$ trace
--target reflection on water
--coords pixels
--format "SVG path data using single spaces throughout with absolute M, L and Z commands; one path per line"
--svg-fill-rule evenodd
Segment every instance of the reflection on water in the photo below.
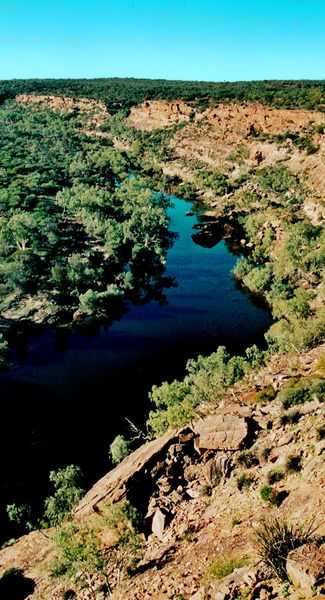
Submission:
M 210 353 L 219 345 L 225 345 L 231 353 L 240 353 L 249 345 L 263 343 L 263 335 L 271 323 L 270 315 L 265 308 L 254 304 L 249 297 L 239 290 L 230 273 L 236 261 L 224 241 L 199 244 L 192 236 L 201 230 L 192 230 L 199 217 L 193 213 L 185 216 L 190 204 L 175 198 L 175 207 L 170 211 L 172 220 L 171 228 L 180 235 L 168 252 L 167 272 L 139 276 L 139 286 L 134 296 L 111 326 L 105 326 L 99 322 L 89 323 L 87 329 L 71 332 L 64 328 L 44 330 L 42 334 L 29 339 L 24 353 L 16 353 L 14 367 L 0 379 L 2 421 L 0 448 L 2 460 L 1 493 L 4 502 L 20 501 L 45 495 L 48 470 L 73 463 L 80 465 L 85 472 L 87 485 L 102 475 L 109 466 L 108 449 L 113 437 L 126 428 L 125 415 L 141 426 L 148 410 L 147 395 L 152 385 L 184 375 L 185 363 L 188 358 Z

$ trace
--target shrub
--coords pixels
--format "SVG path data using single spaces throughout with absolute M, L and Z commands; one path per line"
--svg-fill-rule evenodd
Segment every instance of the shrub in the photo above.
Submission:
M 269 447 L 264 447 L 262 451 L 262 456 L 265 460 L 269 460 L 268 459 L 271 453 L 272 449 Z
M 254 266 L 248 259 L 244 257 L 240 257 L 237 261 L 234 268 L 232 272 L 235 277 L 240 280 L 241 280 L 252 270 Z
M 260 491 L 260 495 L 263 500 L 267 501 L 271 504 L 279 507 L 283 500 L 283 493 L 281 493 L 275 490 L 270 486 L 266 485 L 262 487 Z
M 325 400 L 325 380 L 318 380 L 320 381 L 315 381 L 311 386 L 310 391 L 310 395 L 311 397 L 319 400 L 324 402 Z
M 43 520 L 42 525 L 47 526 L 55 526 L 59 525 L 81 499 L 84 495 L 84 491 L 79 485 L 79 481 L 82 475 L 81 469 L 78 466 L 70 465 L 65 468 L 50 472 L 49 479 L 54 485 L 55 491 L 54 495 L 46 498 L 45 503 L 44 519 Z
M 324 425 L 320 425 L 317 429 L 317 437 L 319 441 L 325 439 L 325 427 Z
M 286 410 L 287 409 L 298 404 L 303 404 L 309 400 L 309 393 L 307 389 L 301 388 L 294 388 L 286 391 L 281 394 L 283 406 Z
M 258 174 L 258 178 L 262 188 L 268 191 L 276 192 L 281 193 L 285 192 L 291 189 L 296 189 L 299 184 L 297 177 L 283 165 L 275 166 L 266 167 L 260 170 Z
M 88 588 L 92 597 L 96 597 L 94 589 L 93 576 L 96 572 L 104 574 L 106 569 L 106 561 L 101 551 L 101 543 L 97 534 L 92 530 L 86 527 L 81 527 L 69 522 L 56 531 L 53 539 L 56 553 L 56 557 L 50 565 L 50 572 L 52 577 L 57 578 L 63 577 L 79 586 Z
M 299 378 L 292 378 L 284 385 L 278 395 L 278 399 L 282 401 L 283 407 L 286 409 L 290 408 L 296 405 L 303 404 L 311 399 L 310 396 L 310 381 L 306 378 L 307 379 Z
M 256 392 L 254 399 L 256 402 L 260 402 L 262 403 L 272 401 L 276 396 L 276 392 L 272 386 L 269 386 L 263 389 Z
M 243 450 L 238 454 L 237 459 L 237 463 L 241 465 L 245 466 L 248 468 L 250 468 L 258 464 L 258 460 L 257 458 L 252 451 L 248 450 Z
M 302 415 L 299 410 L 293 410 L 280 416 L 280 421 L 281 425 L 285 426 L 288 424 L 294 424 L 298 422 Z
M 124 458 L 130 454 L 131 450 L 131 445 L 130 441 L 125 438 L 121 435 L 117 435 L 114 439 L 110 446 L 109 453 L 113 464 L 117 464 L 121 462 Z
M 288 455 L 286 460 L 285 467 L 288 472 L 298 472 L 302 469 L 301 460 L 302 460 L 300 456 L 296 455 Z
M 219 346 L 216 352 L 207 357 L 200 356 L 196 359 L 188 360 L 186 367 L 188 373 L 183 381 L 164 382 L 159 386 L 154 386 L 148 396 L 158 409 L 149 413 L 148 426 L 154 435 L 161 435 L 170 427 L 181 427 L 190 421 L 197 415 L 199 405 L 205 402 L 217 403 L 224 392 L 229 386 L 242 378 L 248 367 L 248 361 L 240 356 L 230 356 L 225 347 Z
M 6 510 L 9 520 L 20 525 L 21 525 L 29 531 L 31 531 L 36 528 L 36 525 L 33 523 L 31 506 L 27 504 L 19 505 L 14 504 L 10 504 L 6 506 Z
M 273 469 L 268 473 L 267 478 L 268 483 L 271 484 L 275 483 L 281 480 L 284 476 L 284 472 L 282 468 L 278 467 Z
M 317 540 L 315 534 L 316 528 L 313 523 L 297 525 L 291 524 L 285 521 L 280 521 L 278 518 L 274 517 L 261 522 L 254 535 L 254 542 L 260 557 L 272 570 L 281 580 L 287 580 L 286 563 L 286 559 L 289 552 L 303 545 Z
M 261 292 L 269 288 L 272 280 L 272 276 L 271 269 L 267 266 L 259 266 L 252 268 L 248 274 L 244 276 L 243 280 L 243 284 L 251 291 L 256 293 Z
M 226 553 L 221 553 L 211 564 L 205 573 L 204 578 L 208 580 L 211 579 L 222 579 L 227 576 L 231 574 L 236 568 L 240 568 L 248 564 L 248 559 L 247 555 L 242 555 L 235 553 L 230 554 Z
M 252 346 L 247 348 L 245 351 L 246 356 L 249 363 L 252 369 L 257 369 L 262 366 L 266 365 L 266 353 L 263 351 L 259 350 L 259 349 L 255 344 Z
M 253 478 L 252 478 L 245 473 L 243 473 L 236 478 L 237 487 L 241 492 L 243 489 L 247 489 L 252 485 L 253 481 Z

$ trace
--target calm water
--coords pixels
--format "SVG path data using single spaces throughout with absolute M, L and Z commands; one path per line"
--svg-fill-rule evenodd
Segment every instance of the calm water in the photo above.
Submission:
M 127 432 L 125 415 L 141 425 L 148 410 L 147 394 L 152 384 L 184 376 L 186 359 L 214 351 L 218 345 L 224 345 L 233 353 L 240 353 L 249 345 L 263 343 L 263 335 L 271 323 L 270 315 L 265 309 L 254 304 L 249 297 L 237 288 L 230 272 L 238 258 L 231 254 L 223 240 L 208 250 L 192 241 L 193 227 L 197 222 L 197 216 L 184 216 L 192 205 L 174 197 L 175 206 L 170 212 L 172 218 L 171 229 L 180 235 L 168 255 L 167 274 L 176 278 L 178 287 L 167 290 L 168 303 L 163 307 L 154 302 L 142 307 L 131 306 L 126 314 L 109 328 L 92 337 L 49 330 L 29 341 L 25 356 L 19 358 L 9 373 L 0 380 L 2 415 L 1 451 L 3 494 L 7 501 L 14 501 L 27 495 L 36 496 L 44 488 L 49 469 L 72 463 L 82 465 L 88 484 L 105 472 L 109 465 L 108 452 L 109 445 L 116 433 Z

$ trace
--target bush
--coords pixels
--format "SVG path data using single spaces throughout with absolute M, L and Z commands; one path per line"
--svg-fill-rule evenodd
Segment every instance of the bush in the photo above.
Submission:
M 84 495 L 84 491 L 79 485 L 79 481 L 82 475 L 82 473 L 79 467 L 72 465 L 70 465 L 65 468 L 50 472 L 49 480 L 54 484 L 55 492 L 53 496 L 48 497 L 45 501 L 45 509 L 43 523 L 44 526 L 55 526 L 59 525 L 81 499 Z
M 240 257 L 237 261 L 234 268 L 232 272 L 235 277 L 240 280 L 241 280 L 246 276 L 247 276 L 254 266 L 248 259 L 244 257 Z
M 314 129 L 316 133 L 323 135 L 325 132 L 325 124 L 321 123 L 321 124 L 316 125 Z
M 268 483 L 271 484 L 275 483 L 281 480 L 284 476 L 284 472 L 282 468 L 278 467 L 273 469 L 268 473 L 267 478 Z
M 85 526 L 81 527 L 69 522 L 56 531 L 53 540 L 56 553 L 56 557 L 50 565 L 50 572 L 52 577 L 57 578 L 63 577 L 81 587 L 87 587 L 92 595 L 91 597 L 96 597 L 94 589 L 93 574 L 98 573 L 105 574 L 106 566 L 106 561 L 101 551 L 101 542 L 99 536 L 92 530 Z
M 284 408 L 287 409 L 291 408 L 293 406 L 303 404 L 311 399 L 310 396 L 310 382 L 306 379 L 298 378 L 300 379 L 292 378 L 284 385 L 278 395 L 278 399 L 281 400 Z
M 260 557 L 272 570 L 277 577 L 284 581 L 288 579 L 286 568 L 286 559 L 289 552 L 303 545 L 317 540 L 315 533 L 316 529 L 313 523 L 297 525 L 291 524 L 285 521 L 281 521 L 275 517 L 263 521 L 255 531 L 254 542 Z
M 121 435 L 117 435 L 114 439 L 110 446 L 109 454 L 114 465 L 119 463 L 130 454 L 131 450 L 131 445 L 130 441 L 125 438 Z
M 319 381 L 315 381 L 311 386 L 310 390 L 310 394 L 311 398 L 316 399 L 320 401 L 325 401 L 325 383 L 324 379 Z
M 246 356 L 250 366 L 253 369 L 257 369 L 266 364 L 266 353 L 263 351 L 259 350 L 259 349 L 255 344 L 252 346 L 247 348 L 245 351 Z
M 283 493 L 279 492 L 275 490 L 270 486 L 266 485 L 261 488 L 260 493 L 261 498 L 266 501 L 273 505 L 278 506 L 282 503 L 283 499 Z
M 296 189 L 299 184 L 297 177 L 284 166 L 280 165 L 281 166 L 276 166 L 266 167 L 260 170 L 258 174 L 258 178 L 262 188 L 266 190 L 279 193 L 283 193 L 291 189 Z
M 298 472 L 302 469 L 301 460 L 302 460 L 300 456 L 296 455 L 288 455 L 286 460 L 285 467 L 288 472 Z
M 271 453 L 272 449 L 269 447 L 264 447 L 262 451 L 262 456 L 265 460 L 269 460 L 268 459 Z
M 31 531 L 37 527 L 33 522 L 31 506 L 27 504 L 19 505 L 14 504 L 10 504 L 6 506 L 6 510 L 9 520 L 20 525 L 21 525 L 29 531 Z
M 288 424 L 295 424 L 298 422 L 302 415 L 299 410 L 293 410 L 289 412 L 282 415 L 281 416 L 280 421 L 281 425 L 285 426 Z
M 200 356 L 196 359 L 188 360 L 186 367 L 188 373 L 183 381 L 163 382 L 159 387 L 154 385 L 149 395 L 150 400 L 156 405 L 157 410 L 149 413 L 148 425 L 154 435 L 161 435 L 170 427 L 174 428 L 182 426 L 189 422 L 197 415 L 199 405 L 203 403 L 217 403 L 226 389 L 242 378 L 249 366 L 248 361 L 240 356 L 230 356 L 224 347 L 220 346 L 217 351 L 207 357 Z
M 272 386 L 267 386 L 269 387 L 264 388 L 256 393 L 254 398 L 255 402 L 259 402 L 263 403 L 272 401 L 276 396 L 276 392 Z
M 248 489 L 252 484 L 254 480 L 253 479 L 253 478 L 249 476 L 245 473 L 243 473 L 236 478 L 237 488 L 241 491 L 244 489 Z
M 317 437 L 319 441 L 325 439 L 325 427 L 324 425 L 320 425 L 317 429 Z
M 250 468 L 258 464 L 258 460 L 257 458 L 252 451 L 248 450 L 243 450 L 238 454 L 237 459 L 237 463 L 244 466 L 248 468 Z
M 268 266 L 259 266 L 252 268 L 248 274 L 243 278 L 243 283 L 247 288 L 253 292 L 258 293 L 264 291 L 269 288 L 272 280 L 272 275 L 270 267 Z

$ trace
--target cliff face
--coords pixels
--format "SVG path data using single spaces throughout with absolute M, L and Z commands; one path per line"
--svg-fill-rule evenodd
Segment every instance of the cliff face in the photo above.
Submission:
M 86 98 L 82 98 L 76 99 L 68 97 L 59 96 L 43 95 L 19 94 L 16 98 L 16 102 L 23 105 L 28 105 L 43 109 L 47 109 L 57 111 L 63 113 L 70 113 L 75 112 L 87 116 L 87 121 L 92 127 L 99 127 L 108 116 L 107 109 L 102 101 Z
M 177 123 L 183 123 L 183 127 L 174 134 L 169 143 L 169 147 L 173 153 L 173 161 L 162 166 L 166 173 L 180 176 L 186 180 L 192 180 L 191 172 L 194 166 L 191 162 L 198 161 L 207 167 L 220 169 L 235 176 L 243 167 L 260 169 L 281 161 L 293 172 L 300 175 L 307 180 L 316 196 L 323 197 L 325 193 L 325 136 L 320 125 L 324 124 L 325 116 L 322 112 L 303 110 L 292 110 L 269 108 L 259 104 L 249 104 L 219 105 L 215 108 L 200 112 L 194 110 L 182 103 L 178 104 L 165 101 L 152 101 L 133 108 L 128 121 L 134 127 L 140 130 L 149 130 L 171 126 Z M 303 148 L 307 141 L 299 143 L 299 137 L 309 140 L 317 151 L 313 151 L 309 145 L 310 154 Z M 296 134 L 285 138 L 281 141 L 278 137 L 285 134 Z
M 324 422 L 324 394 L 319 394 L 299 407 L 299 417 L 286 421 L 284 408 L 279 398 L 266 402 L 261 401 L 260 389 L 280 392 L 292 379 L 292 373 L 303 381 L 317 376 L 325 354 L 325 345 L 294 358 L 279 355 L 259 373 L 237 384 L 227 393 L 219 406 L 205 408 L 206 416 L 184 429 L 168 433 L 162 438 L 143 445 L 94 486 L 74 510 L 74 520 L 84 524 L 94 522 L 110 503 L 127 499 L 146 516 L 144 551 L 142 559 L 131 577 L 121 578 L 118 567 L 111 569 L 110 578 L 114 599 L 129 600 L 175 598 L 198 600 L 239 598 L 282 598 L 283 583 L 279 583 L 260 561 L 253 538 L 254 531 L 265 518 L 275 517 L 299 524 L 313 517 L 320 537 L 325 535 L 324 507 L 325 473 L 324 455 L 325 441 L 319 433 Z M 53 554 L 51 543 L 52 531 L 32 533 L 0 552 L 1 573 L 12 566 L 23 569 L 25 577 L 33 580 L 37 586 L 30 598 L 51 600 L 62 597 L 68 585 L 49 579 L 47 566 Z M 324 564 L 320 565 L 314 579 L 306 574 L 309 552 L 314 552 L 314 569 L 324 555 L 322 547 L 317 546 L 295 558 L 294 567 L 300 574 L 299 585 L 291 586 L 291 597 L 298 600 L 303 592 L 307 598 L 312 594 L 311 584 L 321 591 L 321 574 Z M 235 570 L 220 579 L 215 578 L 213 566 L 226 557 L 234 559 Z M 269 484 L 277 502 L 261 497 L 261 489 Z M 74 598 L 88 598 L 87 591 L 79 591 Z M 95 598 L 110 597 L 97 591 Z
M 129 116 L 127 120 L 129 124 L 137 129 L 145 131 L 151 131 L 155 129 L 169 126 L 174 124 L 188 121 L 190 117 L 189 116 L 193 111 L 189 105 L 182 101 L 171 101 L 156 100 L 154 101 L 145 101 L 142 104 L 132 108 Z

